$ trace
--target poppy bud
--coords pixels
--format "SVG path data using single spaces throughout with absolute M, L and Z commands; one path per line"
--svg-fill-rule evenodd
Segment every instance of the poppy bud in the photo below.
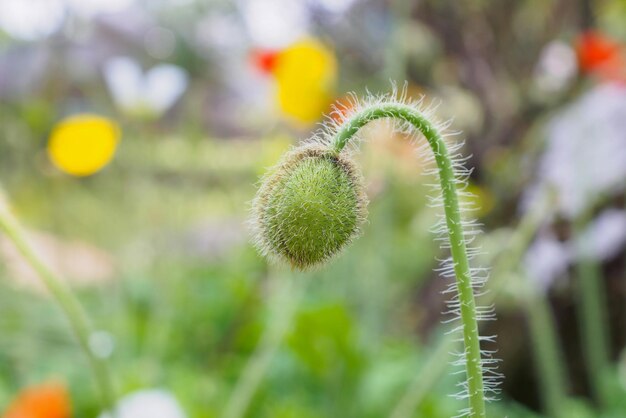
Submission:
M 363 181 L 352 160 L 343 154 L 337 154 L 325 147 L 318 145 L 298 147 L 284 156 L 282 161 L 265 177 L 253 203 L 253 218 L 252 222 L 257 246 L 263 254 L 290 263 L 293 267 L 304 270 L 323 263 L 335 255 L 356 237 L 366 216 L 367 199 L 364 192 Z

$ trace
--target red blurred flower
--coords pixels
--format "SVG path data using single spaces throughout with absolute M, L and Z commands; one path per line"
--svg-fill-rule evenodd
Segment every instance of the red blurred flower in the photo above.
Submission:
M 581 34 L 576 42 L 576 49 L 578 57 L 579 67 L 582 73 L 589 74 L 596 74 L 613 80 L 626 78 L 626 61 L 623 54 L 621 45 L 616 41 L 598 31 L 590 30 Z
M 69 395 L 64 385 L 54 382 L 24 388 L 9 406 L 2 418 L 69 418 L 71 415 L 71 404 Z
M 256 49 L 251 52 L 250 59 L 253 67 L 259 70 L 265 74 L 272 74 L 276 66 L 277 59 L 279 55 L 279 51 L 273 50 L 266 50 Z

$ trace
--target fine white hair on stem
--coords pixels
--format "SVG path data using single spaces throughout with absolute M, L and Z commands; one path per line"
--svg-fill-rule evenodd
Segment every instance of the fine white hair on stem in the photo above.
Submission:
M 423 95 L 415 100 L 409 98 L 407 84 L 398 90 L 397 85 L 392 83 L 392 92 L 384 94 L 373 94 L 368 91 L 364 99 L 352 93 L 344 103 L 336 105 L 315 134 L 307 140 L 308 144 L 330 146 L 342 130 L 357 118 L 362 118 L 368 111 L 391 105 L 416 111 L 431 123 L 444 142 L 454 171 L 454 184 L 457 190 L 463 235 L 463 241 L 467 250 L 467 257 L 470 263 L 483 252 L 476 242 L 476 236 L 481 233 L 481 224 L 471 214 L 478 209 L 476 205 L 476 197 L 468 189 L 468 183 L 473 171 L 466 165 L 472 156 L 465 156 L 462 152 L 465 143 L 459 138 L 460 132 L 451 129 L 452 120 L 440 121 L 436 116 L 437 108 L 442 104 L 438 100 L 427 104 Z M 437 151 L 432 149 L 432 144 L 424 140 L 422 132 L 411 123 L 390 113 L 388 117 L 381 118 L 394 132 L 403 134 L 414 144 L 417 154 L 427 167 L 426 173 L 439 180 L 440 168 L 436 165 Z M 455 277 L 455 264 L 451 255 L 440 260 L 440 266 L 436 271 L 449 284 L 443 293 L 447 298 L 447 308 L 444 322 L 459 322 L 459 326 L 451 332 L 461 335 L 463 327 L 459 319 L 461 315 L 461 303 L 457 281 Z M 501 375 L 497 370 L 498 361 L 495 357 L 496 351 L 485 348 L 494 345 L 496 336 L 479 336 L 485 400 L 494 400 L 500 392 Z M 489 269 L 481 266 L 470 266 L 471 285 L 475 299 L 487 292 L 485 285 L 489 275 Z M 437 221 L 431 229 L 443 251 L 449 254 L 452 246 L 448 236 L 448 221 L 442 209 Z M 432 189 L 429 199 L 429 205 L 433 207 L 443 209 L 445 204 L 440 182 L 436 181 L 429 185 Z M 492 321 L 496 318 L 493 305 L 475 308 L 477 321 Z M 346 152 L 351 152 L 358 148 L 364 136 L 363 129 L 350 136 L 349 148 Z M 468 377 L 459 383 L 460 391 L 453 396 L 459 399 L 470 398 Z M 456 353 L 455 366 L 465 367 L 467 360 L 467 352 Z M 474 411 L 470 408 L 459 411 L 458 417 L 474 416 Z M 376 115 L 372 119 L 379 119 L 381 115 Z M 458 374 L 463 374 L 466 369 L 460 370 Z

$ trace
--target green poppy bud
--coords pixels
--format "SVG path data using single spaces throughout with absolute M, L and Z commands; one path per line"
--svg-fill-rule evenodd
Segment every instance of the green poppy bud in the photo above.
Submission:
M 342 154 L 337 154 L 325 147 L 318 145 L 311 145 L 297 148 L 286 154 L 276 167 L 265 176 L 253 204 L 253 224 L 257 246 L 263 254 L 290 263 L 294 268 L 305 269 L 321 264 L 336 254 L 356 237 L 366 216 L 367 199 L 364 192 L 362 179 L 352 160 Z

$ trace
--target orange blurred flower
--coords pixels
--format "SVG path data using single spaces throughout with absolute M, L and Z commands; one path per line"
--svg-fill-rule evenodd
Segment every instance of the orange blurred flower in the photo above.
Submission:
M 598 31 L 590 30 L 581 34 L 576 41 L 576 49 L 581 72 L 589 74 L 594 73 L 603 77 L 614 80 L 626 78 L 626 60 L 622 50 L 622 46 L 615 40 Z
M 68 392 L 63 384 L 59 383 L 51 382 L 25 388 L 18 395 L 5 412 L 3 418 L 69 418 L 71 415 L 71 404 Z
M 354 109 L 355 103 L 353 99 L 348 94 L 336 100 L 333 105 L 333 110 L 330 114 L 330 116 L 335 122 L 339 124 L 343 122 L 350 114 Z

